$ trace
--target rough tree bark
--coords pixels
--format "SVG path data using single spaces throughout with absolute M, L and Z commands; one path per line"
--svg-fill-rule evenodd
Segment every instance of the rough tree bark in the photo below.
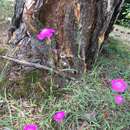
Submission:
M 55 69 L 73 69 L 78 70 L 68 73 L 72 76 L 77 74 L 78 75 L 83 73 L 94 61 L 102 46 L 104 42 L 107 38 L 112 29 L 114 23 L 120 11 L 123 4 L 124 0 L 16 0 L 14 15 L 12 19 L 12 24 L 9 30 L 9 42 L 17 46 L 19 44 L 21 45 L 19 50 L 17 53 L 16 58 L 19 59 L 23 58 L 29 61 L 33 62 L 37 62 L 51 67 Z M 35 38 L 36 34 L 40 31 L 40 29 L 45 27 L 49 27 L 53 28 L 57 30 L 56 36 L 52 39 L 53 43 L 49 44 L 44 43 L 39 45 L 37 39 Z

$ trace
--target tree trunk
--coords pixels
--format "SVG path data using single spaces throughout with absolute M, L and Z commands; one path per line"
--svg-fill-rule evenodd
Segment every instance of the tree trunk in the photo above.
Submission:
M 72 69 L 77 71 L 66 72 L 69 76 L 79 75 L 83 73 L 90 66 L 91 66 L 98 54 L 104 42 L 107 38 L 112 29 L 114 23 L 120 11 L 123 4 L 124 0 L 16 0 L 14 15 L 12 19 L 12 24 L 9 30 L 9 42 L 15 45 L 20 45 L 19 50 L 16 55 L 16 59 L 21 59 L 21 57 L 29 61 L 33 62 L 37 62 L 48 66 L 53 68 L 57 70 L 72 70 Z M 46 27 L 54 28 L 56 31 L 56 33 L 49 45 L 45 41 L 41 43 L 35 38 L 39 30 Z

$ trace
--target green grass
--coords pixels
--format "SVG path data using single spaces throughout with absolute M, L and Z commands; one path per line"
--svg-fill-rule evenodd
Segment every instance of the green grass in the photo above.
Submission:
M 6 18 L 12 16 L 13 14 L 13 10 L 14 6 L 13 8 L 13 2 L 8 0 L 0 0 L 0 10 L 1 14 L 0 18 L 0 22 L 3 21 L 5 21 Z
M 33 94 L 27 99 L 17 99 L 8 92 L 7 94 L 8 90 L 4 89 L 5 91 L 1 94 L 0 101 L 5 103 L 5 108 L 1 111 L 0 122 L 0 126 L 12 128 L 12 130 L 22 130 L 23 125 L 27 123 L 35 123 L 43 130 L 121 130 L 125 130 L 130 128 L 130 112 L 129 108 L 130 104 L 130 99 L 128 95 L 126 102 L 121 106 L 115 105 L 110 87 L 110 83 L 111 79 L 116 78 L 121 78 L 125 79 L 130 86 L 130 54 L 129 50 L 130 48 L 121 42 L 111 38 L 109 46 L 105 47 L 102 53 L 99 57 L 96 63 L 94 64 L 93 69 L 84 75 L 81 80 L 75 82 L 71 82 L 65 86 L 60 88 L 57 88 L 51 84 L 42 93 L 41 91 L 42 96 L 38 99 L 34 98 L 36 94 L 31 92 L 33 91 L 32 84 L 35 88 L 38 82 L 40 82 L 38 77 L 39 77 L 37 72 L 34 72 L 29 75 L 26 75 L 24 78 L 23 84 L 28 86 L 28 91 Z M 65 119 L 62 124 L 57 124 L 52 120 L 52 116 L 55 112 L 60 110 L 64 110 L 67 114 Z M 44 85 L 43 81 L 40 85 Z

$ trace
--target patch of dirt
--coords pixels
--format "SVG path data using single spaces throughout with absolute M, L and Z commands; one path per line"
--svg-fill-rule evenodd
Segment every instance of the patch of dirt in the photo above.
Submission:
M 124 43 L 129 45 L 130 47 L 130 29 L 128 28 L 123 27 L 118 25 L 114 25 L 114 29 L 112 33 L 109 35 L 115 38 L 116 39 L 120 40 Z

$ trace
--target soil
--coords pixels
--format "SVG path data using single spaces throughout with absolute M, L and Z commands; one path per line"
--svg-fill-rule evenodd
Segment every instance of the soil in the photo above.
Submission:
M 130 28 L 126 28 L 118 25 L 114 25 L 114 29 L 112 33 L 111 32 L 110 36 L 114 37 L 114 38 L 122 41 L 122 43 L 125 43 L 129 45 L 130 47 Z

